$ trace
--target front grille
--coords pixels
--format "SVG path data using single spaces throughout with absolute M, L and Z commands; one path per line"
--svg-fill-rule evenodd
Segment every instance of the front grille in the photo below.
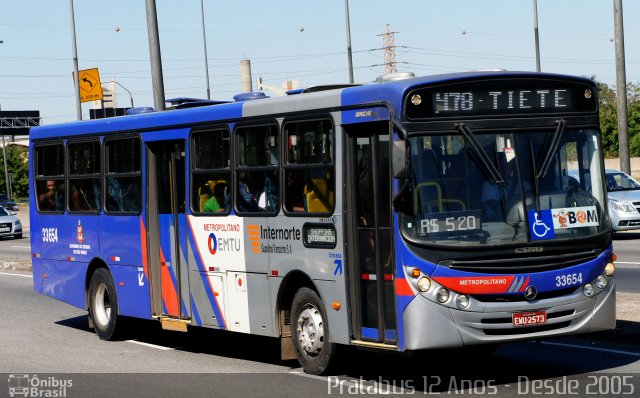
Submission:
M 499 335 L 503 336 L 512 335 L 522 335 L 548 331 L 555 330 L 567 327 L 571 324 L 571 321 L 567 321 L 558 323 L 542 325 L 538 326 L 524 327 L 513 328 L 503 329 L 485 329 L 484 332 L 487 335 Z
M 439 263 L 452 269 L 467 272 L 473 272 L 499 274 L 516 274 L 554 270 L 565 268 L 591 261 L 595 259 L 602 252 L 599 250 L 591 250 L 593 251 L 544 256 L 526 257 L 517 257 L 499 258 L 484 260 L 461 260 L 443 261 Z
M 480 295 L 473 295 L 473 297 L 479 301 L 484 302 L 519 302 L 528 301 L 524 296 L 523 292 L 522 294 L 508 295 L 490 295 L 486 294 Z M 541 300 L 559 297 L 572 294 L 576 291 L 576 287 L 569 288 L 538 293 L 535 300 Z
M 11 229 L 12 224 L 10 223 L 0 223 L 0 229 L 5 228 L 9 228 L 9 232 Z

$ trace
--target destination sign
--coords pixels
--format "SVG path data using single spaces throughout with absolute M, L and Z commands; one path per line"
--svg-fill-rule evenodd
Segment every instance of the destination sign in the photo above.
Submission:
M 459 83 L 437 87 L 413 90 L 407 95 L 405 103 L 406 116 L 411 119 L 458 117 L 488 115 L 546 114 L 595 112 L 597 108 L 595 89 L 586 84 L 546 81 L 517 80 L 508 80 Z
M 545 89 L 525 90 L 459 91 L 437 92 L 432 92 L 432 99 L 433 109 L 435 114 L 482 111 L 492 112 L 497 111 L 501 112 L 518 111 L 569 111 L 574 109 L 572 91 L 565 89 L 543 88 Z

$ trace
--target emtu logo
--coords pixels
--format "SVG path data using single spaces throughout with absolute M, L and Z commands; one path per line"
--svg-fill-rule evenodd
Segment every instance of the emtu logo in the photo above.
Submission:
M 252 248 L 252 252 L 256 253 L 260 253 L 260 225 L 247 225 L 247 231 L 249 236 L 249 240 L 251 244 Z
M 218 246 L 218 241 L 215 234 L 213 233 L 211 233 L 208 238 L 208 248 L 211 254 L 214 255 L 216 254 Z

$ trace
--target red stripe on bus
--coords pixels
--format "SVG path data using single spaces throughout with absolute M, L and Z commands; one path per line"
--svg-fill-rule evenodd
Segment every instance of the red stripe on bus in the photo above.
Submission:
M 520 290 L 519 291 L 520 293 L 524 292 L 527 287 L 529 283 L 530 278 L 528 275 L 527 278 L 525 282 L 523 284 Z
M 499 275 L 494 276 L 470 277 L 432 277 L 436 282 L 447 288 L 455 291 L 459 293 L 470 294 L 493 294 L 506 293 L 511 285 L 516 276 L 512 275 L 508 276 Z
M 170 272 L 169 268 L 165 266 L 160 267 L 161 271 L 161 276 L 162 294 L 163 300 L 166 306 L 167 312 L 168 315 L 177 316 L 178 314 L 178 300 L 176 287 L 173 282 Z M 166 264 L 166 260 L 163 252 L 160 248 L 160 260 L 162 265 Z
M 415 294 L 411 288 L 408 282 L 405 278 L 396 278 L 395 280 L 394 278 L 395 291 L 396 295 L 401 296 L 415 296 Z

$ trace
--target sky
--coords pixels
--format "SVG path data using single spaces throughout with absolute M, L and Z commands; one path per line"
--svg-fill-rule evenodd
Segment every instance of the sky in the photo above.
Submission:
M 527 71 L 535 71 L 534 21 L 533 0 L 349 0 L 354 82 L 367 84 L 384 73 L 383 34 L 389 28 L 394 34 L 397 69 L 423 75 L 491 68 Z M 211 91 L 213 99 L 228 100 L 241 91 L 239 60 L 251 60 L 253 82 L 260 76 L 266 85 L 279 87 L 288 80 L 298 80 L 301 87 L 349 82 L 345 0 L 245 0 L 225 1 L 203 0 Z M 72 75 L 73 65 L 70 0 L 0 0 L 0 68 L 0 110 L 40 110 L 43 124 L 61 123 L 77 119 Z M 130 91 L 136 106 L 153 106 L 145 0 L 74 0 L 79 69 L 99 68 L 102 83 L 114 79 Z M 615 87 L 615 58 L 613 0 L 538 0 L 538 20 L 542 71 L 589 76 Z M 185 97 L 206 98 L 206 88 L 201 0 L 156 0 L 166 98 Z M 627 81 L 640 82 L 640 25 L 631 23 L 640 16 L 640 0 L 623 0 Z M 130 99 L 125 90 L 117 89 L 118 106 L 128 106 Z M 90 102 L 83 105 L 83 118 L 88 118 Z

